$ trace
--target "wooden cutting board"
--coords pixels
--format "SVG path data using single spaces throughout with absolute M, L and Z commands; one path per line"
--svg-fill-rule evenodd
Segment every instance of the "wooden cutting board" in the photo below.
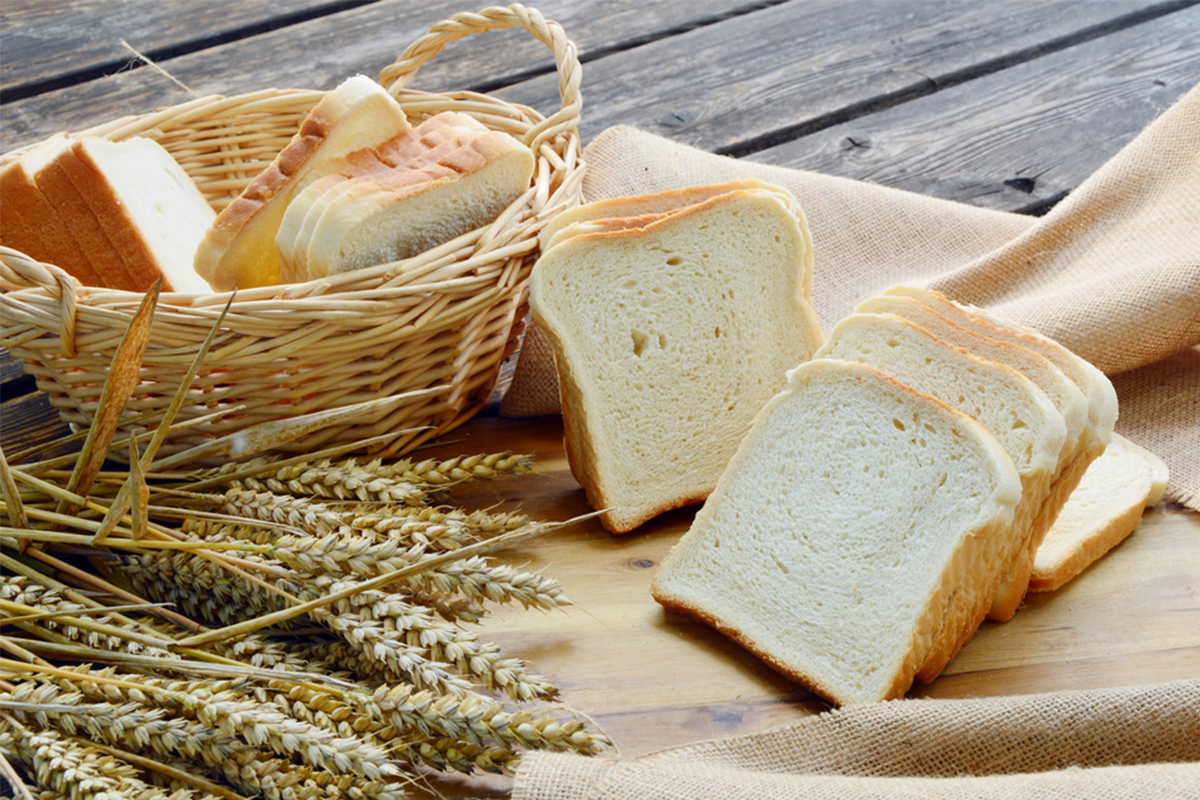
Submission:
M 791 722 L 826 708 L 825 704 L 707 626 L 662 610 L 649 595 L 649 585 L 659 563 L 690 524 L 695 508 L 672 512 L 627 535 L 613 536 L 592 519 L 499 554 L 497 558 L 558 579 L 575 605 L 556 613 L 503 608 L 483 624 L 480 637 L 527 661 L 561 687 L 563 705 L 590 718 L 614 740 L 621 755 L 630 757 L 703 739 L 752 732 Z M 989 696 L 1139 684 L 1200 676 L 1200 514 L 1163 503 L 1146 513 L 1136 533 L 1078 578 L 1054 593 L 1031 595 L 1010 623 L 986 623 L 933 684 L 915 687 L 910 696 L 941 697 Z M 453 494 L 456 502 L 469 507 L 499 505 L 544 520 L 566 520 L 589 512 L 582 490 L 571 476 L 561 444 L 562 427 L 558 416 L 517 421 L 492 417 L 475 419 L 420 457 L 504 451 L 533 453 L 535 474 L 467 485 Z

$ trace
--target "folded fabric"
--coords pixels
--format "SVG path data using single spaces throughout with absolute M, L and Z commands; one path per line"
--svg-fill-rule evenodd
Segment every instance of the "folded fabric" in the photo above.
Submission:
M 851 798 L 962 800 L 969 798 L 1200 798 L 1200 679 L 1134 687 L 962 700 L 911 699 L 832 710 L 762 733 L 698 743 L 633 759 L 605 758 L 535 752 L 525 756 L 514 778 L 512 800 L 632 800 L 705 800 Z
M 809 221 L 816 257 L 812 304 L 826 332 L 865 299 L 899 283 L 926 285 L 962 302 L 985 307 L 1054 338 L 1103 370 L 1115 383 L 1121 403 L 1117 431 L 1165 460 L 1172 475 L 1164 498 L 1200 509 L 1200 371 L 1200 104 L 1200 87 L 1196 87 L 1041 219 L 979 208 L 852 180 L 713 155 L 628 127 L 609 128 L 586 148 L 585 202 L 752 177 L 781 185 L 795 194 Z M 558 412 L 557 380 L 551 352 L 534 327 L 528 333 L 500 413 L 511 417 Z

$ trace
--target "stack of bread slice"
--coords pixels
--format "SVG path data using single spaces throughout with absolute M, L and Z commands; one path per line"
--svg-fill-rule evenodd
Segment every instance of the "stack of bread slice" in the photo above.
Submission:
M 757 182 L 740 182 L 590 204 L 558 216 L 542 234 L 543 252 L 533 270 L 530 287 L 531 312 L 554 348 L 559 373 L 567 455 L 570 467 L 607 530 L 622 534 L 669 510 L 705 500 L 759 410 L 785 384 L 787 370 L 810 357 L 824 340 L 811 306 L 812 248 L 806 222 L 793 197 L 781 188 Z
M 328 166 L 328 173 L 296 195 L 286 209 L 275 240 L 281 259 L 282 282 L 308 280 L 412 257 L 492 221 L 529 189 L 534 167 L 532 151 L 507 134 L 489 129 L 472 118 L 455 112 L 443 112 L 375 148 L 351 152 Z
M 222 210 L 194 253 L 194 268 L 215 289 L 223 291 L 273 285 L 280 282 L 280 259 L 273 242 L 290 200 L 314 181 L 328 173 L 333 163 L 348 152 L 377 146 L 412 127 L 398 102 L 373 80 L 361 75 L 345 80 L 316 104 L 297 132 L 266 169 L 257 175 L 230 204 Z
M 665 606 L 709 621 L 785 672 L 837 703 L 869 702 L 899 696 L 916 680 L 933 680 L 986 619 L 1008 620 L 1028 590 L 1036 550 L 1083 474 L 1112 440 L 1117 401 L 1109 380 L 1080 358 L 1042 336 L 925 290 L 898 288 L 866 302 L 834 328 L 811 364 L 795 369 L 788 388 L 760 418 L 718 488 L 656 576 L 653 595 Z M 958 442 L 975 454 L 979 434 L 998 446 L 973 469 L 978 479 L 1007 467 L 1017 478 L 1019 490 L 1009 508 L 990 490 L 961 491 L 963 461 L 949 457 Z M 934 404 L 948 415 L 939 423 L 883 409 L 863 411 L 857 393 L 882 376 L 894 384 L 892 402 Z M 750 488 L 755 478 L 776 469 L 794 477 L 793 483 Z M 982 528 L 947 523 L 951 507 L 965 513 Z M 816 375 L 842 390 L 808 388 Z M 800 419 L 834 431 L 800 431 Z M 847 418 L 846 404 L 860 409 Z
M 510 135 L 490 129 L 468 115 L 443 111 L 413 128 L 399 103 L 379 84 L 361 75 L 343 82 L 316 105 L 292 140 L 217 218 L 195 254 L 195 269 L 217 289 L 228 290 L 306 281 L 411 257 L 491 222 L 529 189 L 535 163 L 531 150 Z
M 116 143 L 94 135 L 74 139 L 61 134 L 46 141 L 6 164 L 0 174 L 0 197 L 4 210 L 0 227 L 0 241 L 36 259 L 61 267 L 85 285 L 143 292 L 161 277 L 163 291 L 198 294 L 212 291 L 192 268 L 192 254 L 216 215 L 188 175 L 164 148 L 149 138 L 134 137 Z

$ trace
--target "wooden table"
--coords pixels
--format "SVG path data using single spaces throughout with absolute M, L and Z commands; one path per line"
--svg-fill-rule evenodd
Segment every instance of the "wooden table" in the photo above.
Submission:
M 537 7 L 576 40 L 583 63 L 584 141 L 614 124 L 628 124 L 714 152 L 861 179 L 995 209 L 1042 214 L 1200 80 L 1200 9 L 1195 2 L 975 2 L 722 1 L 548 0 Z M 190 92 L 234 94 L 270 86 L 325 89 L 357 71 L 374 75 L 434 22 L 474 7 L 455 1 L 218 0 L 212 4 L 141 0 L 119 3 L 7 1 L 3 9 L 0 151 L 6 152 L 54 133 L 187 100 Z M 655 567 L 690 521 L 692 510 L 675 511 L 624 537 L 611 537 L 589 522 L 516 550 L 509 557 L 560 579 L 576 605 L 560 614 L 501 612 L 487 628 L 490 636 L 560 684 L 567 705 L 597 720 L 627 756 L 713 736 L 764 729 L 821 708 L 821 703 L 712 631 L 657 608 L 646 591 Z M 1080 578 L 1056 593 L 1031 597 L 1012 622 L 985 626 L 936 682 L 913 695 L 955 697 L 1118 685 L 1200 676 L 1200 515 L 1165 503 L 1147 513 L 1138 532 Z M 508 420 L 487 413 L 458 431 L 436 453 L 518 450 L 538 455 L 538 474 L 479 488 L 467 501 L 512 503 L 536 517 L 561 520 L 588 510 L 563 458 L 559 419 Z M 516 31 L 467 38 L 422 68 L 419 89 L 475 88 L 548 111 L 558 104 L 552 61 L 542 47 Z M 2 363 L 4 449 L 62 430 L 45 399 L 10 358 Z

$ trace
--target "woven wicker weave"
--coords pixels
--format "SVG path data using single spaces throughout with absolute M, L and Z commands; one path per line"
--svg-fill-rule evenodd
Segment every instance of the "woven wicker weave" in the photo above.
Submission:
M 380 82 L 396 97 L 414 124 L 445 109 L 465 113 L 530 145 L 537 159 L 533 184 L 493 223 L 411 259 L 306 283 L 245 290 L 237 294 L 177 421 L 227 412 L 169 439 L 158 453 L 165 456 L 260 423 L 382 398 L 399 397 L 386 412 L 324 429 L 282 449 L 303 450 L 385 435 L 372 452 L 385 456 L 400 454 L 466 420 L 486 404 L 504 360 L 516 347 L 526 307 L 526 283 L 536 254 L 538 230 L 556 213 L 578 202 L 583 170 L 578 141 L 580 67 L 574 47 L 560 27 L 533 10 L 517 5 L 458 15 L 438 24 L 380 73 Z M 82 286 L 58 267 L 38 263 L 10 249 L 0 248 L 2 346 L 21 359 L 68 424 L 90 425 L 115 350 L 142 295 Z M 218 211 L 275 158 L 323 93 L 313 91 L 271 90 L 229 98 L 211 97 L 82 131 L 118 140 L 139 134 L 157 140 L 177 159 Z M 452 41 L 479 31 L 521 26 L 552 51 L 560 79 L 561 109 L 549 116 L 476 93 L 431 94 L 406 88 L 420 66 Z M 141 384 L 128 405 L 127 417 L 165 410 L 230 296 L 163 294 L 155 314 L 151 342 L 144 358 Z M 124 431 L 143 431 L 156 425 L 152 416 L 125 423 Z

